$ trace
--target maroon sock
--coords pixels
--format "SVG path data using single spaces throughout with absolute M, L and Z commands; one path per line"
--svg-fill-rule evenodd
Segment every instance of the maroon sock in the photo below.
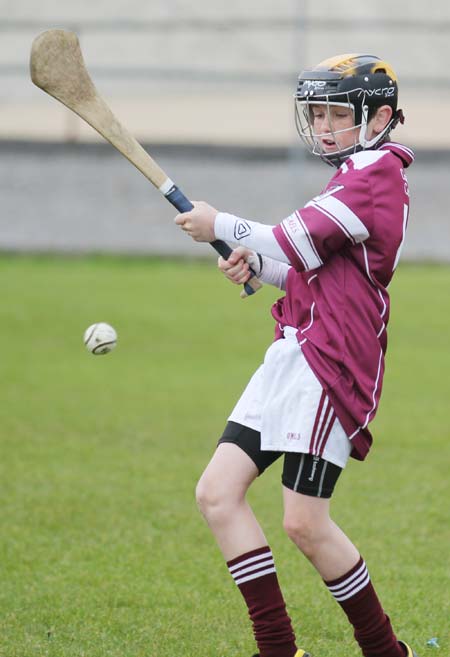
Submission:
M 397 640 L 388 617 L 383 610 L 370 580 L 369 574 L 364 561 L 361 557 L 357 564 L 347 573 L 338 579 L 324 582 L 327 587 L 343 609 L 354 628 L 354 635 L 361 648 L 364 657 L 404 657 L 404 652 Z
M 228 562 L 227 565 L 231 574 L 245 599 L 253 626 L 254 635 L 259 649 L 260 657 L 294 657 L 296 650 L 295 637 L 278 581 L 271 549 L 267 546 L 246 553 Z

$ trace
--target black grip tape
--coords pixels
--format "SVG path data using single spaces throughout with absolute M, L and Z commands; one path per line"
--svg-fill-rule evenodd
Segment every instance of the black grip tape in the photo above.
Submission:
M 193 205 L 189 200 L 177 186 L 173 185 L 168 192 L 164 194 L 168 201 L 181 213 L 189 211 L 193 209 Z M 225 242 L 221 240 L 215 240 L 209 244 L 227 261 L 232 251 L 231 247 Z M 254 294 L 255 290 L 247 283 L 245 283 L 244 288 L 248 296 Z M 251 269 L 251 275 L 254 276 L 255 274 Z

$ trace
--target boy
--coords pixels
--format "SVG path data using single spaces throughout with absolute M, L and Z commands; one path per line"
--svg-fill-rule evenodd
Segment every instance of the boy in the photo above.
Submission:
M 223 213 L 204 203 L 195 203 L 193 211 L 176 216 L 176 223 L 196 241 L 226 240 L 240 243 L 228 261 L 219 260 L 219 267 L 235 284 L 247 281 L 250 266 L 261 279 L 287 292 L 271 309 L 277 323 L 275 340 L 234 409 L 214 455 L 197 485 L 197 501 L 218 543 L 230 571 L 247 604 L 260 657 L 308 657 L 308 653 L 298 648 L 276 575 L 272 553 L 245 496 L 253 480 L 283 454 L 284 527 L 289 536 L 317 570 L 329 590 L 348 617 L 364 657 L 418 657 L 407 644 L 397 639 L 372 585 L 366 565 L 353 543 L 329 517 L 330 498 L 337 480 L 350 455 L 363 461 L 373 441 L 367 425 L 375 416 L 381 392 L 389 306 L 388 286 L 398 262 L 408 219 L 409 193 L 404 169 L 414 160 L 411 150 L 388 140 L 390 131 L 405 118 L 397 106 L 397 78 L 389 64 L 372 55 L 351 54 L 334 57 L 300 74 L 295 100 L 297 130 L 311 152 L 338 169 L 324 191 L 277 226 L 268 226 Z

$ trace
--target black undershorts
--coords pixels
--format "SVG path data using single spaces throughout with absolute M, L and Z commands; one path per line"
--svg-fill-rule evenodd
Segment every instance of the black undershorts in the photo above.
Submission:
M 338 466 L 317 456 L 309 454 L 288 452 L 262 451 L 260 435 L 258 431 L 234 422 L 229 421 L 218 444 L 225 443 L 233 443 L 240 447 L 252 460 L 258 469 L 260 475 L 279 458 L 284 455 L 284 462 L 282 476 L 283 485 L 296 492 L 311 496 L 323 498 L 330 498 L 342 469 Z

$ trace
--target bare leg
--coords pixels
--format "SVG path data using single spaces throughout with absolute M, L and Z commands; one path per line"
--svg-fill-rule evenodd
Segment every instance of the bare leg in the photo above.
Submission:
M 303 495 L 283 487 L 283 493 L 285 510 L 284 527 L 289 536 L 315 567 L 324 580 L 334 580 L 346 573 L 359 561 L 359 552 L 350 540 L 344 533 L 331 519 L 329 514 L 330 500 Z
M 289 536 L 315 567 L 354 628 L 355 635 L 364 656 L 404 657 L 403 650 L 394 633 L 389 618 L 384 611 L 373 587 L 365 564 L 355 546 L 332 520 L 329 515 L 329 500 L 306 496 L 284 488 L 285 517 L 284 522 L 285 528 Z
M 197 503 L 213 534 L 226 561 L 229 561 L 240 555 L 268 544 L 261 528 L 245 498 L 247 490 L 258 474 L 256 466 L 246 453 L 239 447 L 231 443 L 224 443 L 219 445 L 215 453 L 200 479 L 196 491 Z
M 279 585 L 272 553 L 262 530 L 245 498 L 247 490 L 258 474 L 255 464 L 241 448 L 231 443 L 224 443 L 219 445 L 213 457 L 199 481 L 196 492 L 198 504 L 212 531 L 227 563 L 228 568 L 246 603 L 253 626 L 253 631 L 260 657 L 293 657 L 297 651 L 294 632 Z

